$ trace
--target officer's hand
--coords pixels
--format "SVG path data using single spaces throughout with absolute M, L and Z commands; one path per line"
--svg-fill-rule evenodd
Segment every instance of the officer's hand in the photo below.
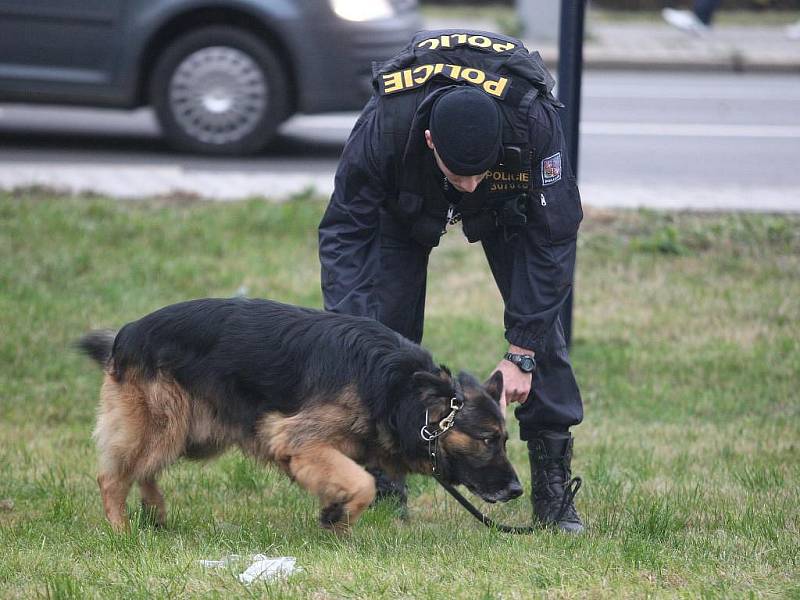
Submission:
M 501 409 L 505 410 L 507 404 L 515 402 L 523 403 L 527 400 L 532 384 L 532 374 L 523 372 L 515 365 L 509 361 L 502 359 L 494 371 L 501 371 L 503 378 L 503 388 L 500 401 Z

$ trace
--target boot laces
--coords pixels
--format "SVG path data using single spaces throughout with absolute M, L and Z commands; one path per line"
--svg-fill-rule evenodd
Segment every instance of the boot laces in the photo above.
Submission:
M 556 518 L 556 522 L 561 522 L 566 517 L 570 517 L 570 520 L 577 520 L 577 512 L 574 506 L 574 499 L 582 484 L 582 479 L 579 477 L 574 477 L 568 481 L 564 488 L 561 504 Z
M 582 484 L 582 479 L 578 477 L 571 477 L 571 471 L 568 465 L 568 455 L 560 456 L 551 456 L 543 452 L 538 455 L 539 470 L 538 485 L 538 494 L 552 510 L 554 503 L 559 502 L 554 522 L 560 522 L 564 520 L 574 521 L 579 520 L 574 504 L 574 499 Z

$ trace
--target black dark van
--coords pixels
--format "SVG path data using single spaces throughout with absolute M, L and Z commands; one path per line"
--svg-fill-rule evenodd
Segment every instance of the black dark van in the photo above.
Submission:
M 311 113 L 360 109 L 370 93 L 370 65 L 373 60 L 384 60 L 405 45 L 420 25 L 417 0 L 0 0 L 0 101 L 73 104 L 100 107 L 133 108 L 152 104 L 170 144 L 179 149 L 205 153 L 238 154 L 256 152 L 270 141 L 280 123 L 296 112 Z

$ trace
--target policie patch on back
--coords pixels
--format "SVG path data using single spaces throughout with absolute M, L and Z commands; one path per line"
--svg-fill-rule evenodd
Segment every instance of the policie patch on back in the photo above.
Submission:
M 542 185 L 544 186 L 552 184 L 560 180 L 562 173 L 562 165 L 561 152 L 559 152 L 542 160 L 541 165 L 541 175 Z
M 401 70 L 382 74 L 379 80 L 381 95 L 388 95 L 420 87 L 433 77 L 442 77 L 459 82 L 465 82 L 473 85 L 490 95 L 501 99 L 505 98 L 510 82 L 510 78 L 476 68 L 453 64 L 437 63 L 420 65 Z

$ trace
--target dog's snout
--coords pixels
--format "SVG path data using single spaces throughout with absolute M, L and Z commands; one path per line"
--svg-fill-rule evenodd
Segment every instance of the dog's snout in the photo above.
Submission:
M 518 480 L 514 480 L 509 486 L 507 490 L 508 494 L 508 500 L 511 500 L 517 498 L 523 494 L 523 488 Z
M 522 487 L 519 481 L 516 478 L 500 491 L 493 494 L 481 495 L 484 500 L 492 503 L 497 502 L 506 502 L 516 498 L 522 495 L 523 491 Z

